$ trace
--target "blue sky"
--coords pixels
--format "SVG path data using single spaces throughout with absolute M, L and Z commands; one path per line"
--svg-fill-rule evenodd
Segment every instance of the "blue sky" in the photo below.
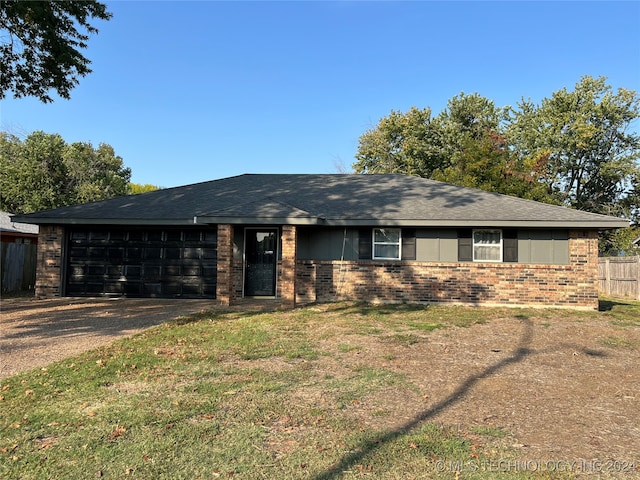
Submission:
M 45 105 L 34 99 L 4 99 L 0 104 L 1 129 L 22 136 L 36 130 L 61 134 L 67 142 L 109 143 L 133 171 L 132 181 L 169 187 L 246 173 L 333 173 L 353 163 L 359 136 L 393 110 L 405 111 L 412 106 L 429 107 L 437 114 L 455 94 L 476 92 L 494 101 L 497 106 L 514 105 L 524 96 L 537 102 L 566 86 L 570 91 L 583 75 L 606 76 L 610 85 L 640 91 L 640 2 L 461 2 L 305 2 L 121 1 L 107 3 L 113 20 L 96 24 L 101 32 L 92 38 L 86 56 L 92 60 L 93 73 L 82 79 L 69 100 L 60 99 Z

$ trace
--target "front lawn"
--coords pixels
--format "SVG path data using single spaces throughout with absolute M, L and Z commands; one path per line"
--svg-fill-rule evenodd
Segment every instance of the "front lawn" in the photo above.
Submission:
M 0 388 L 0 479 L 78 479 L 101 478 L 185 479 L 235 478 L 239 479 L 428 478 L 495 478 L 509 472 L 510 478 L 571 478 L 594 465 L 577 462 L 582 445 L 566 446 L 571 441 L 558 436 L 557 448 L 547 448 L 556 436 L 554 421 L 549 422 L 550 440 L 540 437 L 524 415 L 508 413 L 526 403 L 510 382 L 515 379 L 519 388 L 539 382 L 539 398 L 532 398 L 531 417 L 548 407 L 545 386 L 571 374 L 564 364 L 577 361 L 595 383 L 604 363 L 625 372 L 625 362 L 636 363 L 640 346 L 640 303 L 608 300 L 600 312 L 448 307 L 374 306 L 341 303 L 274 312 L 213 312 L 179 319 L 148 330 L 132 338 L 2 381 Z M 630 465 L 626 474 L 638 474 L 633 439 L 628 440 L 629 452 L 604 450 L 605 446 L 585 446 L 585 454 L 600 451 Z M 638 374 L 632 371 L 614 387 L 624 392 L 638 385 Z M 624 416 L 635 407 L 622 394 L 616 415 Z M 561 335 L 575 326 L 585 332 L 564 348 L 568 340 Z M 585 402 L 598 405 L 598 398 L 581 399 L 576 391 L 573 409 Z M 553 369 L 558 375 L 537 373 Z

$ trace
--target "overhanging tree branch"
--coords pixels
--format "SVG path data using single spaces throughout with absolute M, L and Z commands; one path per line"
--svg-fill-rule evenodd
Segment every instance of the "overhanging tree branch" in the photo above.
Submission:
M 60 97 L 70 99 L 70 91 L 79 83 L 79 78 L 91 73 L 90 62 L 80 51 L 86 49 L 90 35 L 98 32 L 97 28 L 90 23 L 93 19 L 108 20 L 113 16 L 106 9 L 105 5 L 96 1 L 37 1 L 2 0 L 0 6 L 0 99 L 5 98 L 11 92 L 15 98 L 33 96 L 46 103 L 54 101 L 49 92 L 55 91 Z

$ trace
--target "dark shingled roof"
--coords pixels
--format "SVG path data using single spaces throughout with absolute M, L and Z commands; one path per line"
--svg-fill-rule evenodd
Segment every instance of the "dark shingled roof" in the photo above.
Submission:
M 351 225 L 460 226 L 594 228 L 599 229 L 626 227 L 629 222 L 618 218 L 584 212 L 411 176 L 393 174 L 377 175 L 309 174 L 247 174 L 238 176 L 62 208 L 13 217 L 18 221 L 39 224 L 98 224 L 175 225 L 228 223 L 237 224 Z

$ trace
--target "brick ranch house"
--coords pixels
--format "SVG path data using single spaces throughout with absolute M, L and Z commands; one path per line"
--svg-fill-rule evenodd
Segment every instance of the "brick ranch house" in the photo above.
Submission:
M 442 302 L 481 305 L 560 306 L 593 309 L 598 307 L 597 263 L 599 230 L 626 227 L 628 221 L 404 175 L 255 175 L 250 174 L 13 217 L 17 221 L 40 225 L 36 294 L 41 297 L 60 296 L 109 296 L 209 298 L 226 305 L 240 303 L 247 298 L 272 298 L 288 306 L 345 299 L 373 302 Z

